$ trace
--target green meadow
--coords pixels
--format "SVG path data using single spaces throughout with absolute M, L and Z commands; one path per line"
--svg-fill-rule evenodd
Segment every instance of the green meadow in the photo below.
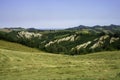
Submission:
M 4 41 L 0 40 L 0 80 L 120 80 L 120 51 L 111 51 L 92 53 L 93 54 L 80 55 L 72 56 L 68 55 L 56 54 L 52 54 L 45 52 L 40 51 L 36 49 L 31 48 L 15 43 Z

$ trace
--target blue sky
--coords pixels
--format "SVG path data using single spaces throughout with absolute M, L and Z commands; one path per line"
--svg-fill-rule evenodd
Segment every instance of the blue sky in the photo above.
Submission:
M 71 27 L 81 25 L 93 26 L 94 25 L 104 25 L 115 24 L 120 25 L 120 0 L 0 0 L 0 27 L 22 27 L 26 28 L 31 27 L 44 29 L 63 28 Z

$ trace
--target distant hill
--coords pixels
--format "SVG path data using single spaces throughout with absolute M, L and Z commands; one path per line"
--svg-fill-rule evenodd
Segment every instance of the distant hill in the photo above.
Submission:
M 89 27 L 88 26 L 80 25 L 79 26 L 70 28 L 65 29 L 68 30 L 75 30 L 84 29 L 88 29 Z
M 17 31 L 21 31 L 26 30 L 26 29 L 19 27 L 12 27 L 10 28 L 1 28 L 0 31 L 6 32 Z
M 100 30 L 99 29 L 112 30 L 112 31 L 115 30 L 119 30 L 120 32 L 120 25 L 116 25 L 112 24 L 111 25 L 101 26 L 100 25 L 92 26 L 91 27 L 82 25 L 76 27 L 65 29 L 68 30 L 74 30 L 87 29 L 93 29 L 98 30 L 96 29 Z

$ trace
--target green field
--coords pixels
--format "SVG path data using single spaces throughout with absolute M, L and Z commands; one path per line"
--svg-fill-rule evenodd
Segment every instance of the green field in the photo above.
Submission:
M 19 44 L 8 42 L 0 40 L 0 80 L 120 80 L 120 51 L 112 51 L 93 53 L 94 54 L 80 55 L 74 56 L 55 54 L 50 54 L 45 52 L 39 51 L 35 49 L 29 48 Z

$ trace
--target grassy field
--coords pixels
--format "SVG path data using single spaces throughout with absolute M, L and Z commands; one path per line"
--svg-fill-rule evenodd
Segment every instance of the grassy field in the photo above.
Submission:
M 91 54 L 75 56 L 62 55 L 56 54 L 51 54 L 36 50 L 36 49 L 29 48 L 22 45 L 21 45 L 14 43 L 3 41 L 0 40 L 0 80 L 120 80 L 120 51 L 100 52 Z

